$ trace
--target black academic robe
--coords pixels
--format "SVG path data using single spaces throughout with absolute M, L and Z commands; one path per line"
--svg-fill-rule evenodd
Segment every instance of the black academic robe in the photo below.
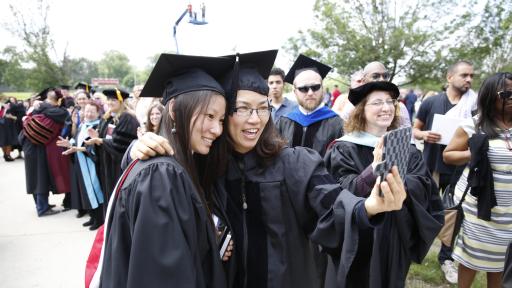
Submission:
M 110 210 L 110 223 L 107 228 L 100 288 L 176 287 L 225 288 L 226 282 L 216 242 L 216 237 L 210 216 L 206 211 L 190 178 L 184 169 L 172 157 L 157 157 L 136 164 L 121 189 L 116 202 Z
M 49 160 L 47 154 L 47 145 L 33 144 L 23 133 L 19 133 L 19 140 L 24 152 L 25 158 L 26 186 L 26 190 L 28 194 L 37 194 L 41 193 L 45 194 L 50 191 L 57 193 L 57 186 L 55 182 L 55 175 L 52 175 Z M 62 126 L 68 114 L 67 110 L 63 108 L 53 106 L 47 103 L 42 103 L 38 109 L 32 112 L 32 115 L 41 114 L 55 122 L 58 125 L 54 125 L 56 131 L 52 131 L 54 137 L 51 142 L 55 142 Z
M 277 129 L 283 138 L 287 140 L 290 147 L 296 147 L 298 146 L 310 148 L 318 152 L 322 156 L 324 155 L 328 147 L 334 140 L 343 136 L 343 120 L 339 117 L 333 117 L 316 122 L 306 127 L 302 126 L 298 123 L 285 116 L 282 116 L 277 124 Z
M 411 261 L 421 263 L 442 226 L 444 221 L 443 206 L 437 191 L 437 187 L 423 161 L 421 153 L 415 146 L 410 145 L 407 173 L 404 180 L 407 196 L 402 210 L 386 213 L 382 224 L 374 229 L 361 230 L 359 234 L 359 244 L 356 252 L 343 254 L 340 260 L 344 265 L 350 264 L 347 279 L 347 287 L 404 287 L 407 274 Z M 353 192 L 358 196 L 367 197 L 370 193 L 376 179 L 372 174 L 373 148 L 366 146 L 344 141 L 337 141 L 324 157 L 327 168 L 342 187 Z
M 22 128 L 22 119 L 25 114 L 25 109 L 22 103 L 18 104 L 11 104 L 10 109 L 6 110 L 5 114 L 9 114 L 16 117 L 16 120 L 10 118 L 4 117 L 2 120 L 3 124 L 3 137 L 0 137 L 0 146 L 15 146 L 15 147 L 19 146 L 18 136 Z
M 99 176 L 102 190 L 105 195 L 105 203 L 108 203 L 111 194 L 122 172 L 121 167 L 122 158 L 132 140 L 137 139 L 137 128 L 140 126 L 138 121 L 132 114 L 125 112 L 121 114 L 117 123 L 113 123 L 113 117 L 109 117 L 108 119 L 102 119 L 98 128 L 99 137 L 103 139 L 103 144 L 95 147 L 97 158 L 97 172 Z M 107 131 L 109 124 L 115 125 L 111 137 L 107 137 Z
M 258 157 L 254 151 L 241 155 L 235 155 L 230 159 L 226 176 L 218 181 L 218 185 L 220 203 L 218 208 L 225 211 L 232 231 L 235 245 L 234 258 L 236 271 L 234 277 L 232 287 L 256 287 L 260 288 L 271 287 L 321 287 L 325 273 L 324 268 L 317 265 L 315 255 L 319 245 L 335 246 L 321 233 L 340 233 L 353 234 L 359 226 L 367 228 L 370 224 L 364 210 L 363 198 L 358 198 L 346 190 L 342 191 L 325 169 L 322 159 L 317 152 L 307 148 L 298 147 L 284 149 L 269 166 L 262 169 L 258 161 Z M 347 216 L 348 224 L 341 232 L 328 227 L 319 227 L 317 242 L 313 243 L 309 238 L 316 226 L 317 220 L 325 213 Z M 245 199 L 247 209 L 242 208 Z M 363 210 L 363 214 L 354 212 Z

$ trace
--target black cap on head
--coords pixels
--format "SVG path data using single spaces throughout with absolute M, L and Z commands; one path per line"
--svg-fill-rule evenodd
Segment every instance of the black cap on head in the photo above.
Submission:
M 400 93 L 398 87 L 394 84 L 390 82 L 386 81 L 378 81 L 374 82 L 370 82 L 353 89 L 350 89 L 348 97 L 348 100 L 355 106 L 361 102 L 364 99 L 371 93 L 375 91 L 384 91 L 389 92 L 393 99 L 397 99 Z
M 227 93 L 230 110 L 233 108 L 236 101 L 236 93 L 240 90 L 248 90 L 267 96 L 269 91 L 268 85 L 266 80 L 268 77 L 273 66 L 278 50 L 269 50 L 263 51 L 226 56 L 226 57 L 236 60 L 237 55 L 238 56 L 238 60 L 232 70 L 223 82 Z
M 50 87 L 46 88 L 34 96 L 34 99 L 37 100 L 43 101 L 46 100 L 47 96 L 47 95 L 49 91 L 54 89 L 53 87 Z
M 69 90 L 71 86 L 69 85 L 59 85 L 59 88 L 66 90 Z
M 214 91 L 222 95 L 226 95 L 219 82 L 228 71 L 232 68 L 233 60 L 228 58 L 169 54 L 161 54 L 158 60 L 141 92 L 140 97 L 163 97 L 162 102 L 164 105 L 171 99 L 183 93 L 202 90 L 207 90 Z
M 129 97 L 129 93 L 123 90 L 116 88 L 112 89 L 106 89 L 101 92 L 109 99 L 117 99 L 118 101 L 122 102 L 127 98 Z
M 95 89 L 89 84 L 85 82 L 78 82 L 74 87 L 74 89 L 81 89 L 88 93 L 94 93 L 95 91 Z
M 285 82 L 292 84 L 296 76 L 302 72 L 306 70 L 311 70 L 316 72 L 320 75 L 323 80 L 332 69 L 333 68 L 329 66 L 317 61 L 302 54 L 300 54 L 290 69 L 285 78 Z

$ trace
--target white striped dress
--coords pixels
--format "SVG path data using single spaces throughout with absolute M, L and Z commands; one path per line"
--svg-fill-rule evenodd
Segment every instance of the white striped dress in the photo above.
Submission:
M 512 151 L 507 149 L 505 138 L 505 133 L 510 133 L 510 131 L 503 131 L 498 138 L 489 140 L 489 148 L 488 155 L 493 173 L 495 194 L 497 201 L 497 206 L 491 209 L 491 221 L 485 221 L 477 218 L 477 204 L 476 199 L 468 192 L 462 207 L 465 215 L 461 230 L 457 238 L 455 248 L 452 255 L 454 259 L 468 268 L 479 271 L 492 272 L 501 272 L 504 268 L 504 262 L 506 250 L 509 243 L 512 239 Z M 467 177 L 469 170 L 467 166 L 464 172 L 457 184 L 455 190 L 455 200 L 458 204 L 467 185 Z M 461 125 L 470 138 L 474 133 L 474 124 L 472 119 L 469 119 Z

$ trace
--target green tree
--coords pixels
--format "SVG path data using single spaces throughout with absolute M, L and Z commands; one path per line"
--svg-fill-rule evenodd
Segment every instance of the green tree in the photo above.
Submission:
M 110 78 L 116 78 L 122 80 L 129 75 L 133 75 L 133 69 L 129 63 L 129 58 L 124 54 L 118 51 L 112 50 L 104 53 L 103 57 L 98 63 L 99 73 L 101 77 Z
M 512 71 L 512 0 L 487 0 L 482 10 L 476 13 L 473 18 L 473 23 L 467 28 L 467 32 L 461 39 L 461 45 L 451 49 L 451 56 L 455 59 L 466 59 L 474 63 L 477 74 L 477 84 L 483 80 L 488 75 L 501 71 Z
M 23 56 L 14 46 L 9 46 L 4 48 L 0 54 L 2 55 L 2 59 L 0 59 L 0 85 L 15 90 L 21 91 L 27 88 L 26 82 L 27 76 L 26 78 L 27 70 L 22 68 Z
M 43 2 L 43 0 L 38 0 L 36 4 L 37 14 L 33 15 L 28 15 L 24 14 L 14 6 L 10 5 L 11 11 L 14 17 L 14 22 L 8 25 L 7 29 L 20 38 L 24 44 L 23 57 L 23 66 L 29 67 L 26 76 L 26 85 L 35 91 L 44 87 L 53 86 L 67 82 L 67 78 L 59 63 L 50 57 L 50 52 L 56 54 L 47 19 L 49 9 L 49 5 Z
M 443 63 L 445 52 L 452 42 L 457 31 L 469 21 L 469 10 L 457 1 L 449 0 L 401 1 L 367 0 L 347 1 L 317 0 L 314 7 L 316 21 L 318 25 L 314 28 L 306 31 L 300 31 L 297 37 L 290 38 L 285 46 L 285 50 L 294 56 L 300 53 L 312 56 L 332 65 L 339 74 L 346 76 L 362 68 L 369 62 L 378 61 L 384 63 L 391 73 L 392 77 L 397 77 L 399 84 L 420 84 L 441 79 L 446 67 Z
M 78 82 L 83 81 L 90 83 L 92 78 L 98 77 L 99 73 L 98 63 L 83 57 L 78 58 L 67 58 L 62 62 L 63 69 L 70 80 L 69 84 L 74 84 Z

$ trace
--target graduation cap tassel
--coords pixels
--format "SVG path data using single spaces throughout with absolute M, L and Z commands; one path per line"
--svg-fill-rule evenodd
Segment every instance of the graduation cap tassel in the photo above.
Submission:
M 239 58 L 239 54 L 238 52 L 235 56 L 235 63 L 233 69 L 233 73 L 231 87 L 231 91 L 229 91 L 230 96 L 231 100 L 230 107 L 230 111 L 229 115 L 233 115 L 231 114 L 233 113 L 235 108 L 236 102 L 237 91 L 239 90 L 239 64 L 240 66 Z

